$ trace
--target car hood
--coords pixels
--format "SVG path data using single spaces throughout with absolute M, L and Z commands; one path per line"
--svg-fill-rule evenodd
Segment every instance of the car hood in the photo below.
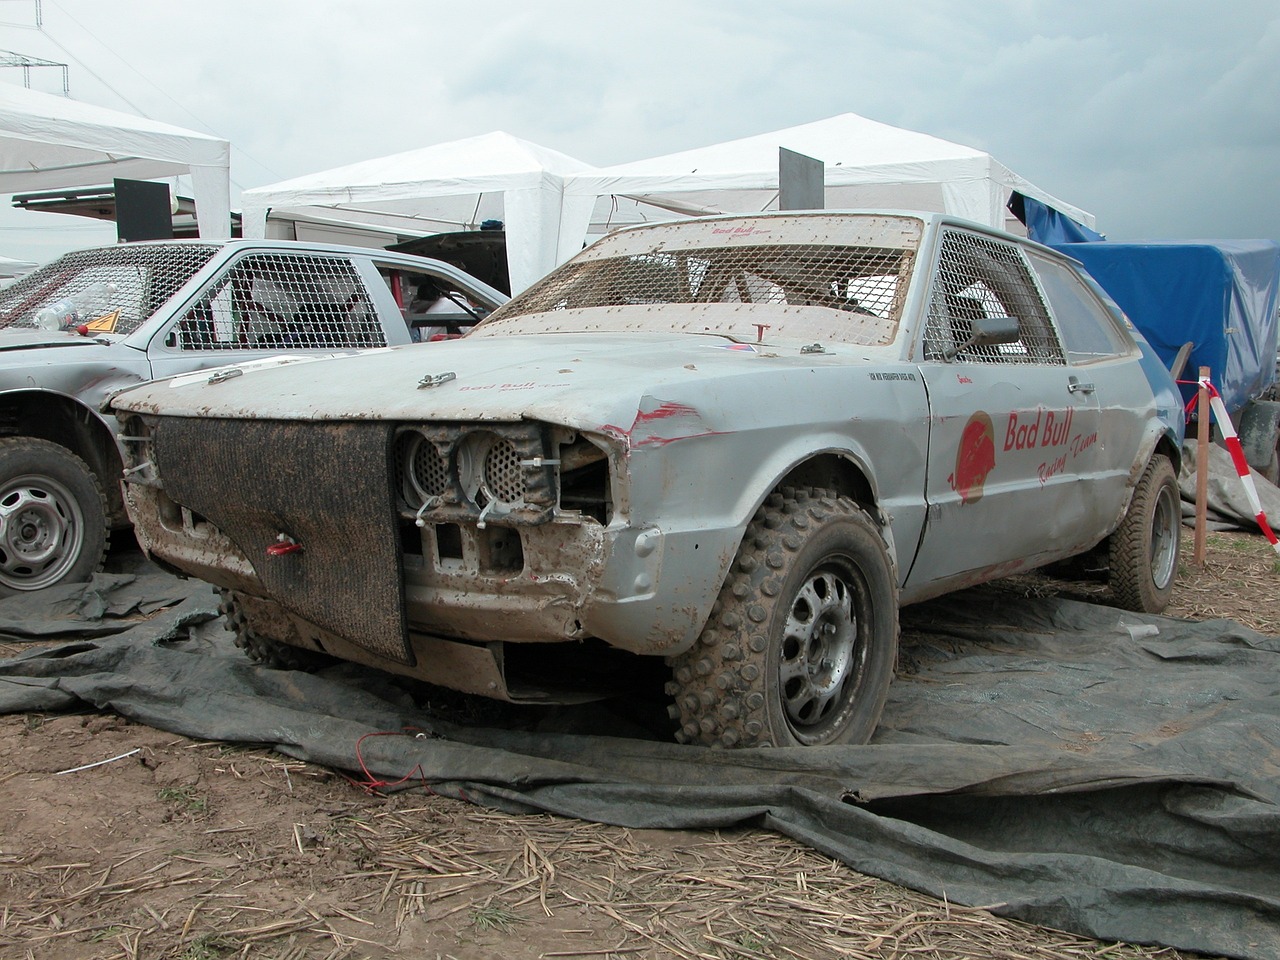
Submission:
M 0 330 L 0 351 L 18 350 L 51 347 L 101 347 L 106 345 L 105 341 L 89 338 L 72 331 L 53 331 L 35 328 L 8 327 Z
M 584 429 L 598 429 L 613 423 L 631 424 L 638 413 L 685 395 L 690 386 L 705 394 L 713 381 L 729 377 L 776 375 L 782 371 L 846 364 L 876 352 L 871 348 L 835 345 L 822 352 L 801 353 L 802 344 L 746 345 L 715 336 L 652 334 L 557 334 L 467 339 L 386 349 L 334 360 L 282 364 L 227 377 L 211 377 L 209 372 L 159 381 L 123 392 L 114 402 L 117 409 L 168 415 L 287 420 L 320 419 L 456 420 L 503 421 L 538 419 Z
M 121 343 L 87 338 L 79 335 L 26 329 L 0 329 L 0 391 L 32 388 L 79 394 L 88 381 L 109 379 L 115 382 L 114 372 L 133 371 L 122 375 L 123 380 L 137 382 L 142 379 L 135 373 L 146 366 L 146 356 Z

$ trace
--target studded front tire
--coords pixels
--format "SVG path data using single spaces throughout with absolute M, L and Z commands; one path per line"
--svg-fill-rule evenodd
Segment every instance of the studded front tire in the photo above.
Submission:
M 669 661 L 673 674 L 666 691 L 675 698 L 672 715 L 680 723 L 677 740 L 721 747 L 796 746 L 861 743 L 869 739 L 880 718 L 895 669 L 898 637 L 898 598 L 895 569 L 879 529 L 857 504 L 830 491 L 782 488 L 768 499 L 752 520 L 704 630 L 691 650 Z
M 274 669 L 288 670 L 315 671 L 333 663 L 333 659 L 325 654 L 300 648 L 261 636 L 253 630 L 234 592 L 218 587 L 219 600 L 219 612 L 224 616 L 224 628 L 233 634 L 235 644 L 252 662 Z

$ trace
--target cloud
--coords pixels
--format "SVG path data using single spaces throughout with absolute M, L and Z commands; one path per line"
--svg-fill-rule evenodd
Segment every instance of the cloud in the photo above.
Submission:
M 966 5 L 930 0 L 898 5 L 842 0 L 710 0 L 619 5 L 577 0 L 451 4 L 223 0 L 216 4 L 174 4 L 165 0 L 45 0 L 45 31 L 15 34 L 23 53 L 71 61 L 72 94 L 117 109 L 131 109 L 117 93 L 157 119 L 216 133 L 233 141 L 233 177 L 246 188 L 361 160 L 500 129 L 595 163 L 619 163 L 851 112 L 988 150 L 1028 180 L 1096 214 L 1102 227 L 1115 237 L 1265 236 L 1280 224 L 1280 151 L 1280 15 L 1271 3 L 1243 0 L 1214 8 L 1192 0 L 1165 0 L 1157 5 L 1078 0 L 1070 4 L 1001 0 Z M 0 232 L 12 253 L 15 234 Z

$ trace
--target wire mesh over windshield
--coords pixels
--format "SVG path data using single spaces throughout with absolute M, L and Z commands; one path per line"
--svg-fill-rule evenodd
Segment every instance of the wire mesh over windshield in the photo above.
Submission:
M 599 260 L 587 260 L 568 265 L 508 305 L 497 318 L 587 308 L 673 304 L 735 304 L 764 306 L 817 307 L 854 315 L 850 328 L 861 327 L 873 334 L 869 342 L 882 342 L 885 332 L 891 337 L 900 313 L 912 253 L 898 249 L 787 244 L 656 251 Z
M 717 243 L 713 233 L 736 233 L 722 221 L 670 225 L 624 233 L 617 242 L 618 255 L 611 256 L 610 237 L 515 298 L 480 327 L 487 332 L 536 329 L 534 323 L 508 323 L 518 318 L 538 315 L 540 330 L 628 329 L 715 333 L 759 339 L 754 331 L 761 326 L 773 333 L 759 337 L 822 337 L 864 344 L 888 343 L 895 335 L 914 258 L 914 243 L 903 241 L 901 246 L 824 242 L 791 242 L 791 238 L 814 237 L 835 217 L 811 224 L 797 218 L 743 229 L 749 238 Z M 899 228 L 894 240 L 911 234 Z M 590 311 L 590 315 L 571 317 L 577 311 Z M 863 227 L 859 235 L 875 233 Z
M 137 328 L 212 258 L 219 246 L 213 243 L 185 243 L 129 244 L 70 252 L 18 281 L 0 293 L 0 327 L 39 327 L 62 330 L 84 324 L 93 333 L 127 335 Z

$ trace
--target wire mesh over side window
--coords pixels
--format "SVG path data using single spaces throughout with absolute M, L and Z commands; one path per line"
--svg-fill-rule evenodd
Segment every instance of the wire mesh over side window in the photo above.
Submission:
M 385 336 L 373 304 L 352 262 L 342 257 L 282 254 L 251 254 L 240 259 L 202 295 L 175 327 L 177 347 L 190 350 L 247 349 L 346 349 L 385 346 Z
M 128 335 L 152 317 L 156 310 L 207 264 L 220 247 L 214 243 L 175 243 L 130 244 L 74 251 L 25 276 L 0 293 L 0 327 L 39 327 L 52 330 L 74 328 L 83 325 L 90 334 Z
M 1066 365 L 1063 348 L 1021 249 L 1015 244 L 963 230 L 949 228 L 943 232 L 938 263 L 928 304 L 924 347 L 925 359 L 939 361 L 953 355 L 957 361 L 984 363 L 1024 363 Z M 954 352 L 970 336 L 974 320 L 1010 316 L 1018 321 L 1020 339 L 1011 343 L 969 348 Z

